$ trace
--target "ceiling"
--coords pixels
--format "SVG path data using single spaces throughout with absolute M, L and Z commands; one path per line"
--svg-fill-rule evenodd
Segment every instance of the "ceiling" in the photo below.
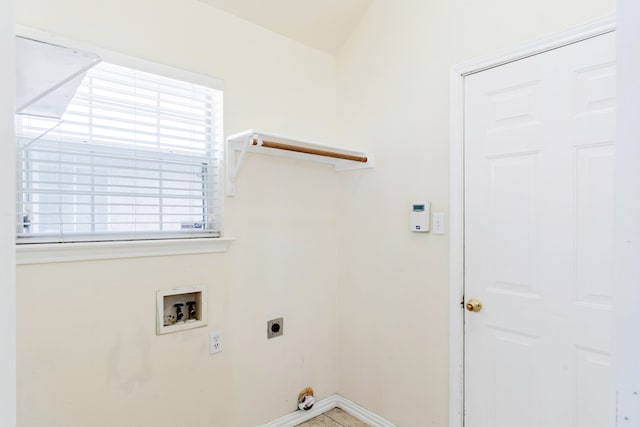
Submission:
M 258 25 L 310 46 L 332 54 L 341 46 L 358 23 L 372 2 L 372 0 L 201 0 L 206 3 Z

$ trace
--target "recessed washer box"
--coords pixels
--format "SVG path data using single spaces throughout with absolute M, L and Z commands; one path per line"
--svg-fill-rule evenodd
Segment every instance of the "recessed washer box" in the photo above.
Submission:
M 195 328 L 207 326 L 207 288 L 203 286 L 195 286 L 177 289 L 163 290 L 157 291 L 157 304 L 156 329 L 157 335 L 165 334 Z

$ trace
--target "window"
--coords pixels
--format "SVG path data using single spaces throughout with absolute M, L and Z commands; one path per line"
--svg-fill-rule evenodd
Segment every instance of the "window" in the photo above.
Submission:
M 221 228 L 222 91 L 106 63 L 101 63 L 88 71 L 61 120 L 21 115 L 17 115 L 18 167 L 18 208 L 17 243 L 62 242 L 210 237 L 219 237 Z

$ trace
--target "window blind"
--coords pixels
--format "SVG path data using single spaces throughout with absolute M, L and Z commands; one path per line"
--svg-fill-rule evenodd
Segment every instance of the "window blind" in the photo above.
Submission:
M 32 116 L 17 116 L 18 148 L 18 203 L 17 236 L 20 243 L 88 241 L 199 237 L 207 236 L 218 237 L 221 229 L 222 91 L 105 63 L 101 63 L 89 71 L 75 95 L 60 122 Z

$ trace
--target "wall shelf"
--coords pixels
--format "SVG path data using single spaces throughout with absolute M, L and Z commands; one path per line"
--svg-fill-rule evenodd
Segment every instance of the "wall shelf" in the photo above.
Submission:
M 247 152 L 258 153 L 269 155 L 317 162 L 333 166 L 336 171 L 344 171 L 374 167 L 374 160 L 371 154 L 324 145 L 262 131 L 250 129 L 227 137 L 226 176 L 226 195 L 234 196 L 236 192 L 236 181 L 238 173 Z

